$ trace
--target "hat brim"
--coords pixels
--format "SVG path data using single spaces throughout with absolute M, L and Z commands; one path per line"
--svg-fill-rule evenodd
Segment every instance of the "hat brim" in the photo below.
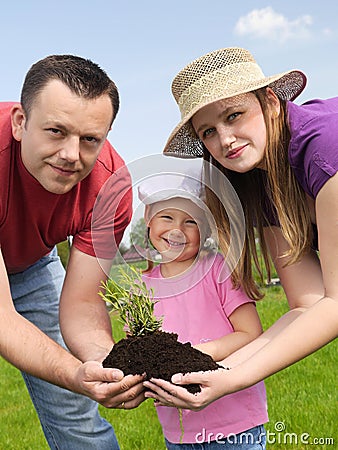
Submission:
M 194 131 L 191 125 L 190 119 L 202 108 L 217 101 L 243 94 L 265 87 L 270 87 L 281 100 L 293 101 L 299 96 L 306 86 L 306 77 L 304 73 L 298 70 L 292 70 L 272 76 L 264 78 L 241 88 L 238 92 L 231 92 L 231 96 L 226 93 L 215 97 L 209 96 L 206 101 L 201 102 L 186 115 L 175 128 L 170 135 L 164 148 L 163 155 L 172 156 L 180 158 L 197 158 L 203 156 L 203 147 L 202 143 Z
M 202 209 L 205 209 L 205 204 L 200 198 L 193 194 L 180 188 L 174 189 L 163 189 L 144 197 L 141 201 L 146 205 L 151 205 L 159 202 L 163 202 L 177 198 L 181 198 L 186 200 L 190 200 Z

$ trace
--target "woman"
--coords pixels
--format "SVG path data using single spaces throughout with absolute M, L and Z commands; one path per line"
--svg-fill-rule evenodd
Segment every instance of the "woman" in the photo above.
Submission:
M 259 337 L 222 362 L 232 370 L 219 370 L 213 372 L 175 375 L 171 380 L 175 385 L 159 380 L 144 383 L 151 390 L 145 395 L 157 400 L 159 404 L 199 410 L 221 396 L 246 388 L 302 359 L 338 336 L 338 174 L 338 146 L 337 142 L 338 98 L 321 101 L 315 100 L 299 106 L 291 102 L 305 89 L 306 77 L 301 71 L 290 71 L 266 78 L 248 50 L 237 48 L 225 48 L 205 55 L 185 67 L 175 78 L 172 85 L 173 93 L 181 111 L 182 119 L 171 135 L 164 150 L 164 154 L 180 157 L 203 157 L 207 164 L 222 171 L 231 182 L 241 201 L 246 220 L 246 228 L 242 254 L 231 276 L 235 287 L 241 284 L 250 296 L 257 299 L 261 296 L 254 282 L 252 274 L 252 259 L 260 271 L 255 242 L 256 232 L 259 237 L 264 261 L 269 273 L 269 261 L 270 257 L 278 273 L 291 310 Z M 224 252 L 228 252 L 229 232 L 228 215 L 222 206 L 222 201 L 209 188 L 207 202 L 219 228 L 221 247 Z M 197 383 L 202 384 L 202 393 L 193 396 L 178 384 Z M 206 178 L 212 185 L 214 178 L 211 170 L 206 169 Z

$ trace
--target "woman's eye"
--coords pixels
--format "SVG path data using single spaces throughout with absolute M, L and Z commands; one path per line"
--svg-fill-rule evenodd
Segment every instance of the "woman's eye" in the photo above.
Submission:
M 227 119 L 228 121 L 232 121 L 238 117 L 241 113 L 237 112 L 230 114 Z
M 202 134 L 202 137 L 205 138 L 209 136 L 214 130 L 214 128 L 211 128 L 204 130 Z

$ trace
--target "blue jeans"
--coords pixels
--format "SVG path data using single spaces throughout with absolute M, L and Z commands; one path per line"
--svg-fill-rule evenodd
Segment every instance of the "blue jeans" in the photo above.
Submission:
M 219 439 L 216 441 L 211 441 L 202 443 L 180 444 L 174 444 L 165 439 L 166 443 L 166 448 L 169 450 L 240 450 L 266 450 L 266 434 L 263 424 L 235 435 L 231 435 L 227 438 Z
M 99 415 L 97 403 L 86 397 L 61 388 L 22 372 L 25 382 L 41 423 L 46 438 L 51 449 L 60 450 L 118 450 L 119 446 L 112 426 Z M 33 323 L 56 342 L 65 347 L 60 331 L 58 315 L 59 309 L 59 300 L 65 273 L 55 248 L 50 255 L 44 257 L 23 272 L 9 276 L 12 296 L 16 310 L 29 321 Z

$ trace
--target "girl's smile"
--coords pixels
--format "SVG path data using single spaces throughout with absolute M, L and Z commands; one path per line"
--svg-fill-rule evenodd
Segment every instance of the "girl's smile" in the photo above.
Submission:
M 161 267 L 162 275 L 170 270 L 171 275 L 181 273 L 188 269 L 195 261 L 201 246 L 201 239 L 200 230 L 203 225 L 204 212 L 190 200 L 181 198 L 154 203 L 145 216 L 149 229 L 149 237 L 152 244 L 162 256 L 162 265 Z
M 179 232 L 179 230 L 172 230 L 174 231 L 170 232 L 168 238 L 163 238 L 168 244 L 170 247 L 177 248 L 184 248 L 184 247 L 186 244 L 185 236 L 183 234 L 181 240 L 178 240 L 177 237 L 171 235 L 178 234 Z

